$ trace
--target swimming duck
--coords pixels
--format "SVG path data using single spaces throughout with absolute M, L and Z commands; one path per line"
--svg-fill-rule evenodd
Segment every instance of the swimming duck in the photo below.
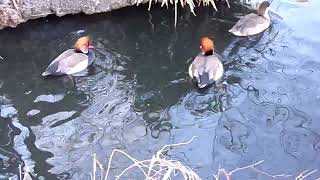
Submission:
M 46 76 L 51 75 L 55 76 L 67 74 L 72 74 L 77 73 L 84 70 L 93 63 L 95 56 L 93 50 L 91 50 L 95 47 L 91 44 L 91 39 L 88 35 L 83 37 L 79 38 L 76 42 L 74 46 L 76 48 L 72 49 L 69 49 L 65 51 L 52 61 L 45 71 L 45 72 L 42 73 L 42 76 Z
M 244 16 L 228 31 L 230 32 L 237 36 L 248 36 L 258 34 L 265 30 L 266 29 L 270 26 L 270 15 L 269 17 L 268 11 L 270 4 L 268 1 L 263 1 L 259 6 L 258 10 L 258 14 L 252 13 Z
M 197 56 L 189 67 L 189 76 L 197 81 L 197 84 L 199 88 L 203 88 L 208 86 L 214 82 L 215 81 L 219 80 L 223 75 L 224 70 L 222 62 L 220 61 L 218 56 L 214 51 L 214 45 L 213 40 L 207 37 L 203 37 L 200 41 L 200 49 L 201 53 Z

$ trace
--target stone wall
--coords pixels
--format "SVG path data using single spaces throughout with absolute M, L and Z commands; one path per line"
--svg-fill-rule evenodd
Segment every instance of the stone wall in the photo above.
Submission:
M 44 17 L 50 14 L 54 14 L 58 16 L 62 16 L 68 14 L 84 13 L 87 14 L 106 12 L 128 6 L 136 5 L 136 0 L 0 0 L 0 29 L 3 29 L 5 27 L 15 27 L 19 24 L 25 22 L 30 19 L 36 19 L 34 18 Z

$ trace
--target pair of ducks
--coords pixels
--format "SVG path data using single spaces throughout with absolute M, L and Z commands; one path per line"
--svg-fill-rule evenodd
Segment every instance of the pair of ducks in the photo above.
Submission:
M 91 43 L 91 39 L 89 36 L 85 36 L 78 39 L 75 45 L 75 49 L 71 49 L 67 50 L 60 55 L 54 60 L 50 64 L 42 75 L 43 76 L 54 75 L 73 74 L 84 70 L 93 63 L 94 59 L 93 45 Z M 214 43 L 211 39 L 207 37 L 203 37 L 200 41 L 200 49 L 201 53 L 197 56 L 189 67 L 189 73 L 190 77 L 196 80 L 197 84 L 199 88 L 204 88 L 210 85 L 214 82 L 219 80 L 223 75 L 224 71 L 223 64 L 214 50 Z M 237 36 L 249 36 L 261 33 L 270 26 L 270 18 L 268 14 L 268 9 L 269 5 L 270 5 L 268 1 L 265 1 L 260 4 L 258 11 L 258 14 L 252 13 L 242 17 L 229 31 L 230 32 Z
M 200 41 L 200 47 L 201 53 L 197 56 L 189 67 L 189 76 L 195 80 L 196 80 L 197 84 L 199 88 L 204 88 L 217 81 L 222 78 L 224 71 L 223 65 L 221 61 L 217 55 L 214 51 L 214 44 L 212 40 L 207 37 L 203 37 Z M 237 36 L 250 36 L 258 34 L 262 32 L 270 26 L 270 18 L 268 13 L 268 9 L 270 5 L 268 1 L 264 1 L 259 5 L 258 14 L 252 13 L 242 17 L 229 31 L 230 32 Z

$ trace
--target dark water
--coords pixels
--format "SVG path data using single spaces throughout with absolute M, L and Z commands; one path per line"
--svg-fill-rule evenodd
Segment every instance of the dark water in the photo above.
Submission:
M 320 137 L 319 131 L 320 103 L 320 61 L 318 57 L 320 45 L 316 31 L 308 31 L 308 35 L 294 28 L 299 22 L 286 21 L 274 18 L 272 25 L 263 35 L 250 38 L 238 38 L 226 32 L 237 20 L 236 16 L 248 12 L 245 8 L 233 4 L 231 9 L 220 9 L 219 13 L 207 8 L 199 9 L 196 17 L 184 10 L 179 10 L 178 27 L 173 29 L 174 17 L 173 11 L 154 7 L 150 13 L 146 7 L 127 8 L 102 15 L 54 17 L 49 17 L 26 23 L 15 29 L 7 29 L 0 32 L 0 55 L 4 58 L 0 62 L 0 101 L 1 105 L 0 134 L 0 178 L 10 178 L 17 179 L 19 164 L 26 163 L 34 179 L 89 179 L 92 168 L 93 153 L 105 166 L 113 149 L 120 149 L 139 159 L 149 158 L 165 144 L 184 142 L 194 136 L 198 136 L 191 144 L 170 150 L 167 154 L 191 167 L 204 179 L 212 179 L 219 166 L 230 170 L 264 160 L 258 168 L 270 174 L 289 174 L 296 176 L 306 169 L 316 169 L 320 167 Z M 77 37 L 83 34 L 91 34 L 97 48 L 95 64 L 82 76 L 71 78 L 66 76 L 58 78 L 42 78 L 41 73 L 53 58 L 66 49 L 71 47 Z M 215 38 L 217 52 L 223 56 L 226 70 L 223 82 L 205 91 L 198 91 L 191 83 L 186 70 L 192 59 L 198 52 L 198 39 L 205 35 Z M 116 175 L 128 165 L 129 160 L 118 154 L 113 162 L 111 175 Z M 250 169 L 234 175 L 236 179 L 271 179 Z M 319 27 L 319 19 L 314 18 L 311 24 L 313 28 Z M 140 174 L 134 173 L 130 179 L 141 179 Z

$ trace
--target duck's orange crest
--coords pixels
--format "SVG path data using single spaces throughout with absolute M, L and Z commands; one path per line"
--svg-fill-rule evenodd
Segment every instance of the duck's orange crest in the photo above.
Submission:
M 81 49 L 83 46 L 88 46 L 89 45 L 91 41 L 91 37 L 89 36 L 85 36 L 80 38 L 76 41 L 75 46 L 75 48 Z
M 214 45 L 213 40 L 212 40 L 208 37 L 202 37 L 200 42 L 200 46 L 201 50 L 205 52 L 209 51 L 214 50 Z

